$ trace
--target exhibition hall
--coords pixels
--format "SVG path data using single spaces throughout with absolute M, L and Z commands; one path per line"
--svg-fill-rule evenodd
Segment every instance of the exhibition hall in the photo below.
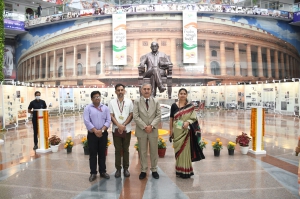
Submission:
M 262 0 L 138 1 L 57 0 L 31 1 L 5 0 L 0 6 L 3 11 L 4 37 L 2 71 L 0 75 L 0 198 L 6 199 L 13 198 L 49 199 L 56 198 L 102 198 L 147 199 L 184 198 L 199 199 L 232 198 L 243 199 L 300 198 L 300 172 L 299 168 L 300 138 L 299 130 L 300 60 L 300 2 L 292 0 L 282 2 Z

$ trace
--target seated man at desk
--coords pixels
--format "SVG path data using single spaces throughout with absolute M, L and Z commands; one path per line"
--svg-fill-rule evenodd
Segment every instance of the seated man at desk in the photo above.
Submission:
M 146 55 L 142 56 L 141 61 L 139 67 L 145 67 L 146 64 L 146 71 L 144 75 L 144 78 L 151 78 L 152 93 L 156 93 L 156 88 L 157 86 L 161 94 L 163 92 L 167 89 L 163 86 L 163 85 L 161 76 L 166 76 L 166 69 L 168 69 L 168 67 L 172 66 L 172 64 L 168 57 L 165 53 L 161 52 L 158 51 L 159 47 L 158 43 L 156 42 L 152 42 L 150 47 L 152 51 L 152 52 L 146 54 Z

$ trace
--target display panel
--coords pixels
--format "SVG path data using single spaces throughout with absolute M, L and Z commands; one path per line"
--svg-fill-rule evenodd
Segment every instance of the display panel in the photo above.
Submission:
M 3 102 L 4 112 L 3 110 L 4 124 L 4 128 L 6 129 L 15 128 L 15 127 L 17 124 L 17 117 L 18 119 L 17 110 L 18 110 L 17 105 L 17 101 L 16 86 L 12 85 L 3 85 L 2 88 Z
M 16 101 L 17 113 L 18 123 L 22 123 L 26 122 L 27 118 L 28 118 L 27 109 L 28 105 L 27 94 L 27 87 L 25 86 L 17 86 L 16 89 Z

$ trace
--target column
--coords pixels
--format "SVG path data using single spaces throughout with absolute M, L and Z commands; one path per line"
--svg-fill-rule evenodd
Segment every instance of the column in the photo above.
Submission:
M 56 78 L 56 74 L 57 68 L 56 70 L 57 66 L 56 68 L 57 64 L 57 59 L 56 54 L 56 50 L 54 50 L 53 53 L 53 78 Z
M 42 77 L 42 56 L 40 53 L 39 66 L 39 79 L 43 78 Z
M 274 50 L 274 55 L 275 69 L 275 78 L 278 79 L 279 79 L 279 73 L 278 58 L 278 51 L 276 50 Z
M 74 58 L 73 72 L 73 76 L 76 76 L 77 74 L 77 60 L 78 62 L 77 57 L 77 47 L 75 44 L 74 49 L 74 55 L 73 60 Z
M 258 46 L 257 52 L 258 54 L 258 77 L 264 77 L 263 71 L 262 56 L 261 46 Z
M 48 67 L 49 63 L 48 65 L 49 60 L 48 62 L 49 58 L 49 55 L 47 51 L 46 53 L 46 57 L 45 66 L 45 79 L 47 80 L 49 75 L 48 73 L 48 69 L 49 65 Z
M 225 52 L 225 42 L 221 41 L 220 44 L 220 49 L 221 63 L 221 67 L 220 65 L 221 69 L 221 75 L 226 75 L 226 62 L 225 55 L 226 57 Z
M 285 69 L 284 58 L 283 52 L 281 52 L 280 59 L 281 65 L 280 63 L 281 67 L 281 72 L 282 78 L 285 78 L 286 77 L 285 73 Z
M 286 75 L 289 79 L 291 77 L 290 74 L 290 69 L 289 56 L 290 55 L 286 54 Z
M 31 80 L 32 74 L 32 58 L 29 58 L 29 76 L 28 80 Z
M 176 62 L 177 62 L 176 59 L 176 38 L 171 38 L 171 46 L 170 44 L 171 48 L 170 50 L 171 56 L 171 61 L 173 64 L 173 66 L 177 65 Z
M 210 42 L 209 40 L 205 40 L 205 63 L 206 69 L 205 73 L 209 75 L 212 74 L 211 68 L 210 65 L 210 48 L 209 44 L 210 46 Z
M 247 75 L 248 77 L 251 76 L 249 77 L 253 76 L 252 69 L 252 64 L 251 51 L 251 47 L 248 43 L 246 48 L 247 58 Z
M 33 57 L 33 63 L 34 61 L 33 66 L 33 72 L 34 76 L 33 74 L 33 80 L 37 79 L 36 78 L 36 56 Z
M 25 60 L 22 64 L 22 70 L 23 82 L 25 82 L 25 73 L 26 69 L 25 71 L 26 62 Z
M 62 72 L 62 76 L 60 77 L 65 77 L 66 73 L 66 50 L 67 49 L 63 48 L 63 57 Z
M 267 74 L 268 73 L 267 77 L 270 78 L 272 78 L 272 74 L 271 61 L 270 48 L 268 48 L 266 49 L 267 57 L 267 72 L 268 70 Z
M 25 65 L 24 70 L 25 68 L 24 73 L 25 73 L 25 77 L 24 81 L 27 81 L 27 60 L 25 61 Z
M 104 61 L 105 63 L 104 55 L 105 57 L 105 43 L 103 40 L 101 43 L 101 74 L 104 74 L 105 70 L 104 69 L 105 65 Z
M 238 43 L 234 43 L 234 49 L 235 65 L 235 76 L 241 76 L 240 68 L 240 64 L 239 49 L 239 45 Z
M 133 64 L 134 66 L 138 66 L 138 65 L 140 61 L 138 55 L 139 57 L 138 51 L 139 53 L 139 47 L 138 49 L 139 45 L 138 47 L 139 40 L 138 39 L 134 39 L 133 46 L 134 50 L 133 57 Z M 102 60 L 102 49 L 101 51 L 101 60 Z M 172 47 L 172 40 L 171 42 L 171 49 Z M 172 57 L 172 53 L 171 55 L 171 59 L 173 59 Z M 101 48 L 102 46 L 102 41 L 101 43 Z M 175 47 L 175 52 L 176 50 L 176 45 Z M 101 65 L 102 65 L 102 61 L 101 61 Z M 175 55 L 176 57 L 176 54 Z
M 88 42 L 86 45 L 86 75 L 89 75 L 90 59 L 90 45 Z

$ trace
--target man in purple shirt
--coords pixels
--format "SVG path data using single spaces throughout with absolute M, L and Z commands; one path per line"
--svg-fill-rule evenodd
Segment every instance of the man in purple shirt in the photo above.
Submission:
M 93 91 L 91 94 L 92 103 L 85 107 L 83 116 L 85 125 L 88 131 L 88 136 L 87 136 L 90 155 L 89 161 L 90 167 L 90 176 L 89 181 L 91 182 L 95 180 L 97 176 L 97 154 L 98 156 L 98 163 L 100 176 L 109 180 L 110 176 L 106 172 L 106 162 L 105 164 L 106 158 L 105 153 L 107 142 L 107 138 L 108 134 L 107 130 L 110 126 L 111 120 L 110 112 L 107 106 L 103 105 L 100 101 L 101 97 L 101 93 L 98 91 Z

